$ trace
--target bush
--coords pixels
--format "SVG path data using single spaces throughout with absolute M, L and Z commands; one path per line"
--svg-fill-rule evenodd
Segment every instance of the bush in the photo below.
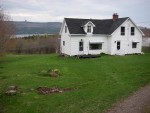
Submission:
M 39 72 L 39 75 L 45 76 L 49 76 L 49 75 L 48 71 L 44 70 L 43 70 Z
M 39 75 L 46 76 L 56 77 L 60 76 L 60 72 L 59 69 L 50 69 L 47 71 L 48 70 L 43 70 L 39 72 Z
M 53 77 L 57 77 L 60 76 L 60 71 L 58 69 L 54 69 L 50 71 L 50 75 Z

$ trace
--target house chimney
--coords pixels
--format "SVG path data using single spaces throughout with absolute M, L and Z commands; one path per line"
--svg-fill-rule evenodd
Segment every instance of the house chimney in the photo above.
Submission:
M 113 19 L 112 17 L 113 21 L 114 21 L 118 19 L 118 15 L 119 14 L 115 13 L 113 15 Z

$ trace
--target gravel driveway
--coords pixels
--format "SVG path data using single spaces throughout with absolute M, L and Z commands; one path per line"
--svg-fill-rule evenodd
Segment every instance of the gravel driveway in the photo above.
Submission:
M 147 105 L 150 105 L 150 84 L 146 86 L 141 88 L 132 95 L 122 101 L 121 101 L 116 104 L 110 109 L 105 113 L 148 113 L 144 111 L 146 110 L 145 109 L 149 106 Z

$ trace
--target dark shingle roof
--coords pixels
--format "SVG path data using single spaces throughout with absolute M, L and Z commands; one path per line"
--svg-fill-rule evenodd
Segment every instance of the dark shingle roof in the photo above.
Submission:
M 94 19 L 81 19 L 69 18 L 65 18 L 66 23 L 68 27 L 70 34 L 86 34 L 82 26 L 85 24 L 86 24 L 86 22 L 90 21 L 95 25 L 94 29 L 93 34 L 112 34 L 125 20 L 129 18 L 130 17 L 126 17 L 124 18 L 120 18 L 114 21 L 111 19 L 100 20 Z

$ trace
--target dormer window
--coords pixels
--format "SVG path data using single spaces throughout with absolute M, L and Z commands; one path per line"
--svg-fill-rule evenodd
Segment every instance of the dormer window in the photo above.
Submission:
M 93 24 L 94 23 L 90 21 L 86 21 L 82 24 L 81 28 L 82 27 L 87 34 L 92 34 L 94 29 L 94 27 L 97 27 Z
M 91 26 L 87 26 L 87 33 L 91 33 Z

